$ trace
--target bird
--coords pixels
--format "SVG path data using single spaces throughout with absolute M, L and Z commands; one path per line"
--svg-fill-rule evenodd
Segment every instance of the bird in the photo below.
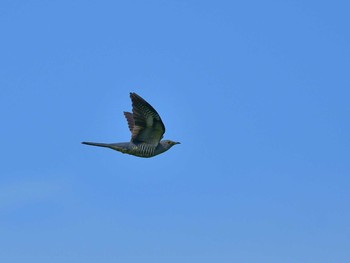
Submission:
M 104 147 L 121 152 L 122 153 L 144 158 L 150 158 L 165 152 L 175 145 L 181 143 L 170 140 L 162 140 L 165 131 L 165 127 L 159 114 L 149 103 L 136 93 L 132 92 L 131 91 L 130 96 L 132 103 L 132 112 L 124 112 L 124 115 L 127 121 L 129 129 L 131 133 L 131 138 L 130 142 L 110 143 L 82 142 L 82 144 L 93 146 Z

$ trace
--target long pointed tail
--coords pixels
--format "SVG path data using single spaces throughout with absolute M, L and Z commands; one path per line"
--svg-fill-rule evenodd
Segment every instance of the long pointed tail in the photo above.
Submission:
M 82 142 L 82 144 L 90 145 L 92 146 L 105 147 L 110 148 L 110 144 L 104 143 L 87 142 Z

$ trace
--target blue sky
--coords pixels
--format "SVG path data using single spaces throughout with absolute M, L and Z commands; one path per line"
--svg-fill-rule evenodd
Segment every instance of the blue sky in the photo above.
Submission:
M 345 1 L 67 1 L 30 1 L 2 0 L 0 6 L 0 114 L 1 118 L 0 213 L 0 262 L 125 262 L 168 262 L 212 262 L 271 263 L 350 262 L 350 174 L 349 73 L 350 63 L 349 4 Z M 132 90 L 154 105 L 167 127 L 165 138 L 182 142 L 163 155 L 148 159 L 137 158 L 109 150 L 81 145 L 80 141 L 115 142 L 129 141 L 130 136 L 123 111 L 132 109 L 129 94 Z

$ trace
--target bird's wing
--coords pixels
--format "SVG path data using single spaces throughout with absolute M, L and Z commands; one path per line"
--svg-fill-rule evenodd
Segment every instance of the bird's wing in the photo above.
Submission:
M 132 101 L 132 113 L 133 121 L 132 138 L 131 140 L 135 143 L 144 143 L 151 144 L 156 146 L 162 138 L 165 131 L 165 127 L 159 115 L 155 109 L 151 105 L 138 95 L 135 93 L 129 93 Z M 128 113 L 127 120 L 130 116 Z M 130 128 L 130 123 L 128 119 L 129 126 Z
M 134 121 L 133 114 L 129 112 L 124 112 L 124 114 L 127 120 L 128 124 L 128 126 L 131 132 L 133 132 L 134 125 L 135 125 Z

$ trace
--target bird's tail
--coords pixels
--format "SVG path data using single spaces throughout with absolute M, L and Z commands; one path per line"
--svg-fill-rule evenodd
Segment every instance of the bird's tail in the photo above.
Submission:
M 82 144 L 90 145 L 92 146 L 105 147 L 110 148 L 110 144 L 104 143 L 87 142 L 82 142 Z

